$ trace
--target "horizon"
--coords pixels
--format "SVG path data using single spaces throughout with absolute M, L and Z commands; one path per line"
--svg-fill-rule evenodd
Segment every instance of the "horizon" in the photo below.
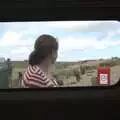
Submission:
M 66 62 L 77 62 L 90 61 L 98 61 L 102 59 L 103 60 L 109 60 L 116 57 L 117 56 L 112 56 L 114 57 L 106 58 L 94 59 L 88 59 L 76 61 L 56 61 L 56 63 L 63 62 L 63 63 Z M 23 62 L 27 61 L 28 63 L 28 60 L 14 60 L 11 62 Z M 120 58 L 120 57 L 118 57 L 116 58 Z
M 30 53 L 31 53 L 33 49 L 34 43 L 37 37 L 42 34 L 49 34 L 54 36 L 58 39 L 59 45 L 58 55 L 57 62 L 74 62 L 95 59 L 108 59 L 114 57 L 120 57 L 120 55 L 118 51 L 120 51 L 120 22 L 116 21 L 56 21 L 52 22 L 48 21 L 50 22 L 1 22 L 0 25 L 0 57 L 10 58 L 13 61 L 22 61 L 27 60 Z

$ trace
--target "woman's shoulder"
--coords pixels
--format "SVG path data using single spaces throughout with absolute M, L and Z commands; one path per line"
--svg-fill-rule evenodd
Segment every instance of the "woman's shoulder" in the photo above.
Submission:
M 44 79 L 47 79 L 48 78 L 46 73 L 38 66 L 34 66 L 35 71 L 35 75 L 36 74 L 40 76 Z

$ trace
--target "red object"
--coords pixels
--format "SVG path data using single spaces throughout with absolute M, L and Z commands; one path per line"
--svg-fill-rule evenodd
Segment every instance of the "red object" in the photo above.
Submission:
M 110 75 L 110 68 L 108 67 L 99 67 L 98 70 L 97 80 L 100 86 L 101 85 L 110 85 L 110 78 L 111 80 Z

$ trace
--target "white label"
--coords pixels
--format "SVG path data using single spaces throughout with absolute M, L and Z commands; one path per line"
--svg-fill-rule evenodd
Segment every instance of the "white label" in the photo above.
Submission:
M 100 84 L 108 84 L 108 74 L 100 74 Z

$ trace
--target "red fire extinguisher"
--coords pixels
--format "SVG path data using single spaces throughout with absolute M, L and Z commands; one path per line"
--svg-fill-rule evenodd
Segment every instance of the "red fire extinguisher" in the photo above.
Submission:
M 110 78 L 111 80 L 110 75 L 110 67 L 99 67 L 98 70 L 97 80 L 99 85 L 110 85 Z

